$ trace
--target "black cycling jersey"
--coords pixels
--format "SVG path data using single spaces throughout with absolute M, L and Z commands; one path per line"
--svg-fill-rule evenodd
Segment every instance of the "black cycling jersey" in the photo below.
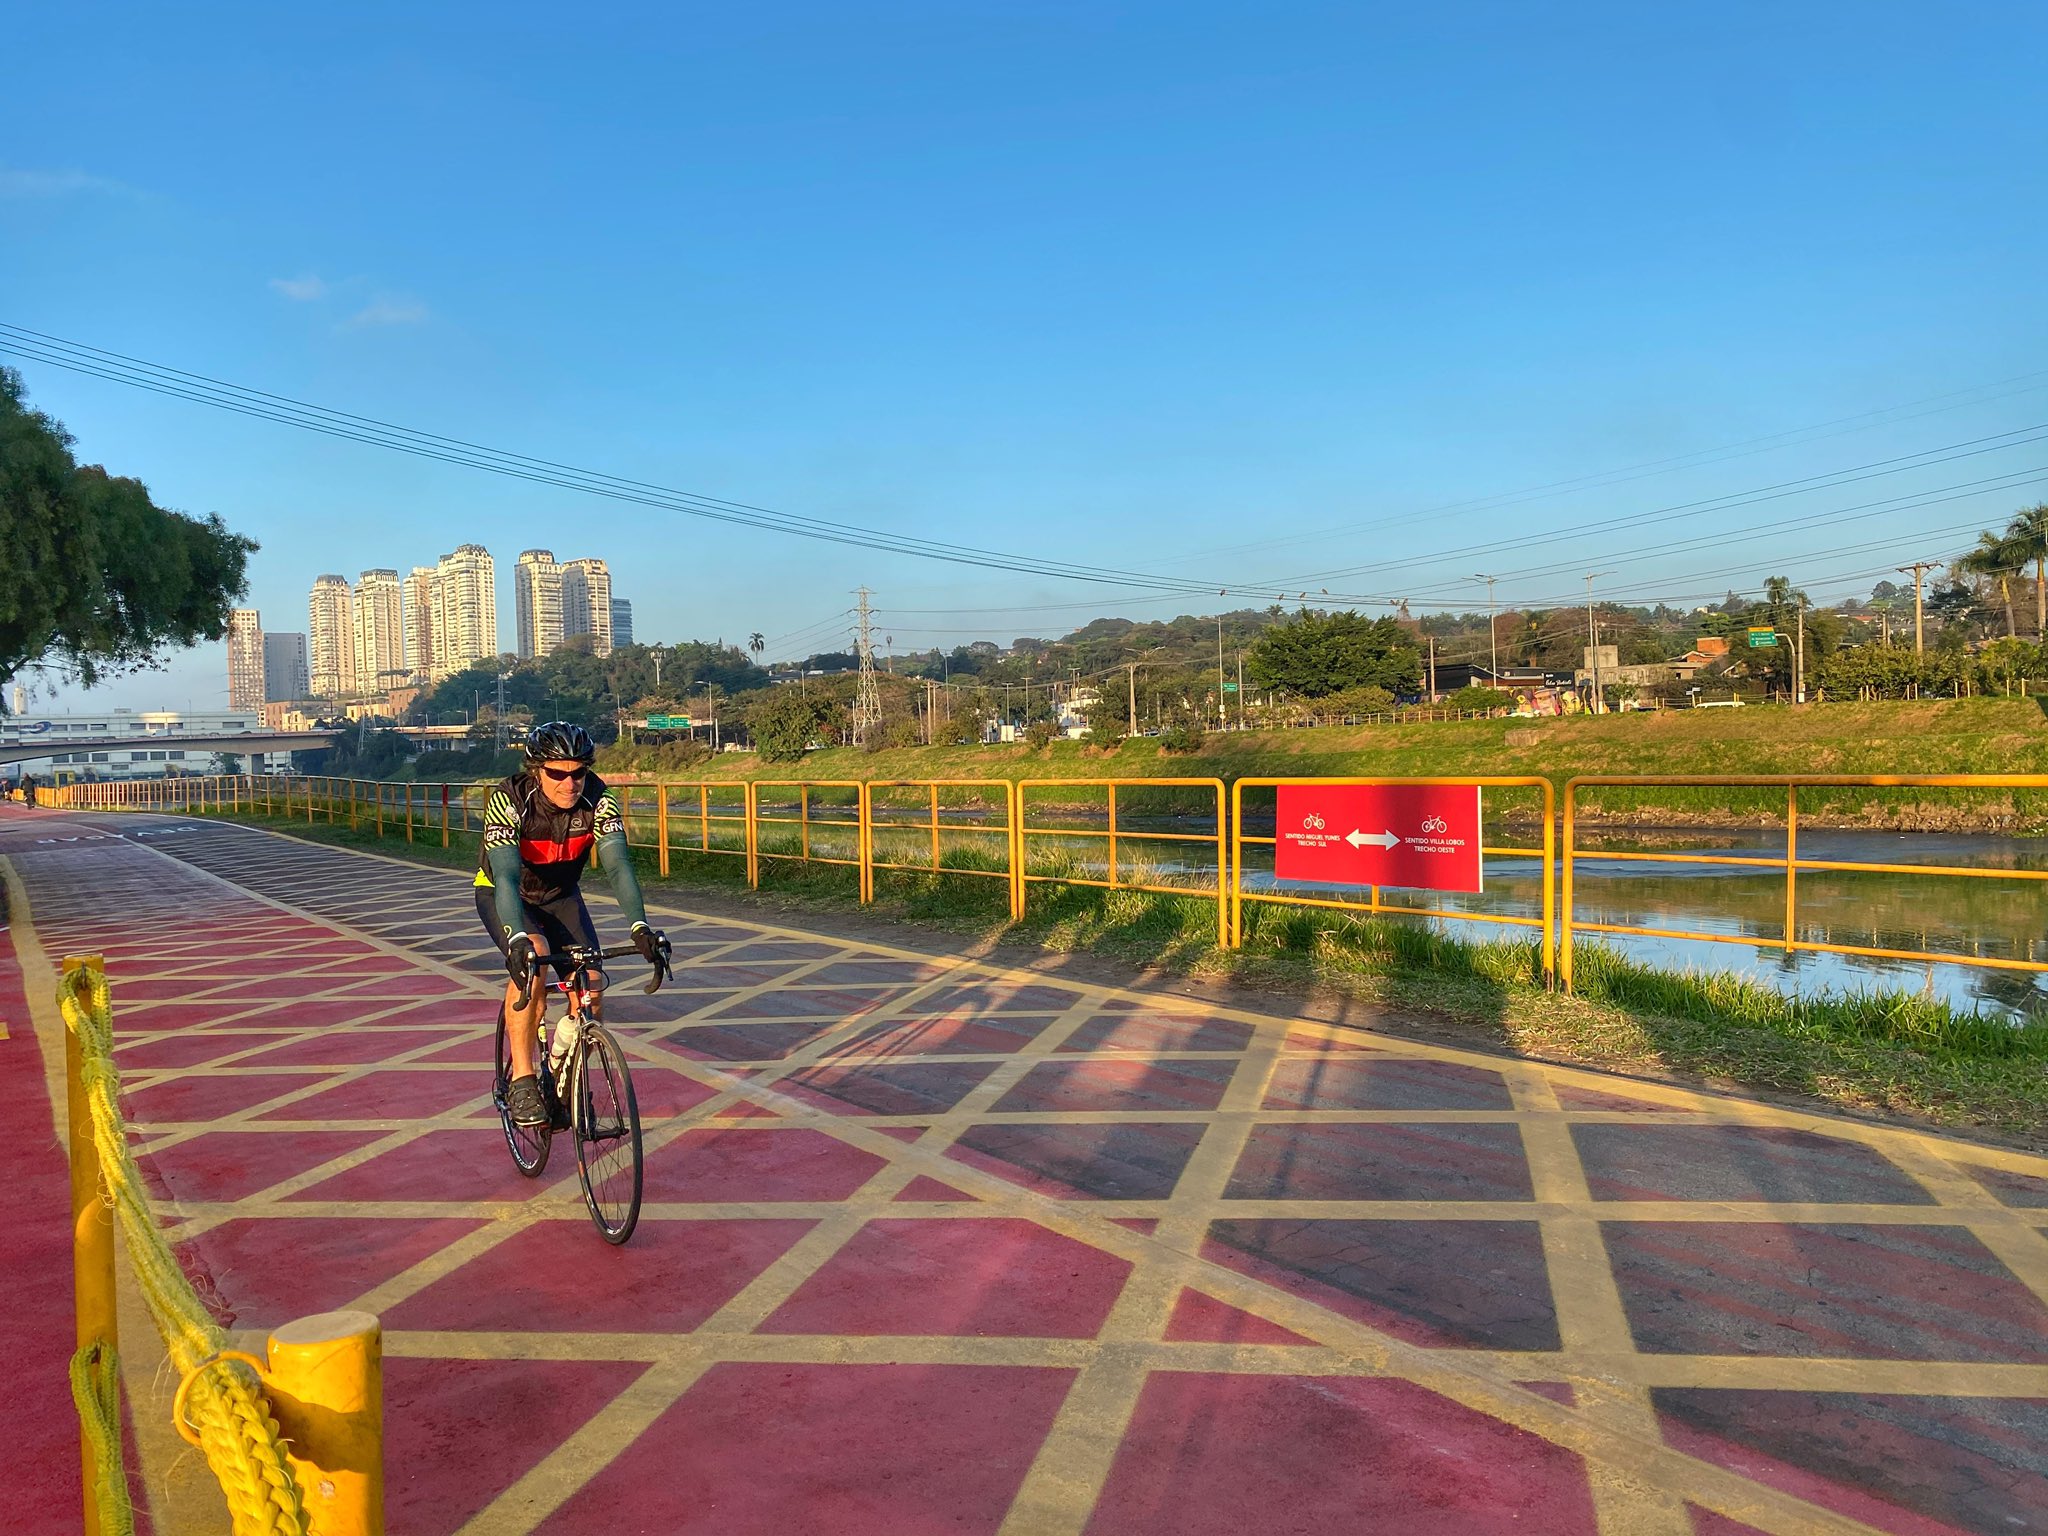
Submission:
M 594 773 L 586 777 L 580 797 L 567 811 L 548 802 L 534 774 L 530 771 L 501 782 L 487 799 L 476 886 L 492 887 L 491 858 L 492 850 L 516 846 L 520 863 L 518 887 L 521 899 L 536 906 L 547 904 L 577 890 L 598 839 L 612 833 L 624 834 L 623 820 L 616 797 Z

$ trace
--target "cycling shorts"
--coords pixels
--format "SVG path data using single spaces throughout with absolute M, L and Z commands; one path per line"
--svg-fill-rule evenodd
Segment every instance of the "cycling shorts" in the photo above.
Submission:
M 557 972 L 566 975 L 566 963 L 559 958 L 570 947 L 598 948 L 598 939 L 593 922 L 579 890 L 572 890 L 542 903 L 520 902 L 527 934 L 544 942 Z M 490 887 L 476 887 L 476 906 L 480 919 L 503 955 L 508 951 L 510 935 L 501 931 L 496 909 L 495 890 Z

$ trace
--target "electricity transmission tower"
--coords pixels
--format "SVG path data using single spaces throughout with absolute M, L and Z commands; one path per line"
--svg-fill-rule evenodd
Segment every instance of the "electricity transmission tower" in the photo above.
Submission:
M 853 724 L 853 741 L 855 746 L 868 746 L 870 734 L 881 725 L 882 713 L 874 667 L 869 588 L 862 587 L 857 593 L 859 681 Z

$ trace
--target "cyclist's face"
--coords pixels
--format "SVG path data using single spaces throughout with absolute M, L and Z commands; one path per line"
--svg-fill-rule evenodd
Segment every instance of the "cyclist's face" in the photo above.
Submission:
M 539 765 L 536 775 L 548 801 L 559 809 L 567 809 L 575 805 L 585 786 L 586 765 L 570 760 L 558 760 Z

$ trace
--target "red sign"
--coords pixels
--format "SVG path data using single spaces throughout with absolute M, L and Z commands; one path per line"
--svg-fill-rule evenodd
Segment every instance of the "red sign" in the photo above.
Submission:
M 1337 784 L 1333 785 L 1283 785 L 1278 788 L 1275 876 L 1330 885 L 1386 886 L 1476 893 L 1483 889 L 1480 786 L 1474 785 Z

